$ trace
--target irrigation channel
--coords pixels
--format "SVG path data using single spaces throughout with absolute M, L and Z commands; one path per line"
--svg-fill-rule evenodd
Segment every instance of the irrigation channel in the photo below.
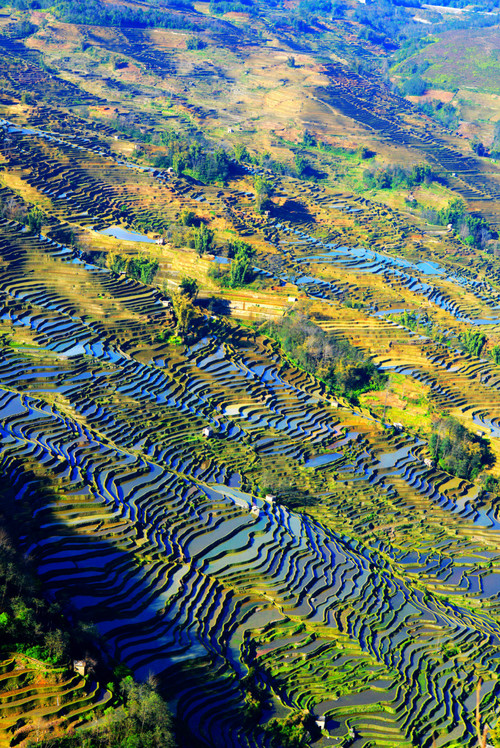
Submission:
M 228 322 L 207 317 L 196 341 L 174 351 L 164 344 L 144 359 L 152 335 L 166 326 L 169 318 L 160 293 L 75 257 L 73 250 L 51 239 L 26 234 L 18 223 L 1 220 L 0 315 L 5 326 L 30 332 L 34 346 L 3 346 L 0 357 L 0 409 L 2 458 L 20 510 L 27 516 L 23 550 L 33 558 L 49 594 L 95 625 L 113 653 L 143 679 L 154 673 L 192 734 L 206 746 L 267 746 L 270 739 L 263 729 L 242 720 L 244 693 L 240 679 L 256 664 L 258 682 L 271 699 L 270 713 L 284 713 L 285 707 L 310 709 L 315 717 L 326 716 L 325 733 L 317 745 L 430 747 L 436 733 L 438 747 L 454 740 L 473 746 L 475 691 L 479 675 L 483 678 L 482 711 L 484 719 L 496 718 L 500 653 L 498 546 L 500 522 L 497 506 L 464 481 L 454 481 L 422 460 L 422 442 L 403 433 L 376 431 L 360 411 L 333 407 L 321 386 L 280 360 L 270 343 L 234 330 Z M 286 260 L 278 278 L 295 280 L 310 296 L 333 297 L 335 286 L 303 274 L 300 268 L 318 257 L 340 264 L 350 262 L 366 272 L 391 272 L 460 319 L 474 320 L 434 290 L 428 279 L 442 273 L 438 264 L 414 264 L 386 255 L 324 244 L 301 230 L 276 222 L 269 230 Z M 334 527 L 257 495 L 256 479 L 262 470 L 299 475 L 324 502 L 347 507 L 348 497 L 375 494 L 390 517 L 412 511 L 423 517 L 404 542 L 393 543 L 390 535 L 363 535 L 372 520 L 362 498 L 352 503 Z M 79 312 L 74 289 L 97 288 L 127 313 L 116 321 L 144 348 L 119 345 L 110 325 Z M 494 324 L 498 303 L 491 289 L 464 276 L 454 278 L 490 307 Z M 18 129 L 11 132 L 27 159 L 34 158 L 34 144 Z M 478 410 L 477 417 L 496 433 L 497 423 Z M 340 494 L 325 488 L 325 475 L 336 479 Z M 52 476 L 54 491 L 40 490 L 42 477 Z M 72 207 L 95 219 L 80 197 Z M 347 519 L 357 515 L 357 531 L 348 531 Z M 100 225 L 104 229 L 114 219 L 112 207 Z M 482 386 L 496 392 L 497 382 L 492 376 Z M 69 193 L 57 189 L 57 199 L 72 202 Z M 206 426 L 214 431 L 208 440 L 200 436 Z M 443 353 L 442 369 L 451 368 Z

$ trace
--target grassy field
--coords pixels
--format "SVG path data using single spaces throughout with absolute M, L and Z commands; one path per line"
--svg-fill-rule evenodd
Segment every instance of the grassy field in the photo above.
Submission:
M 442 33 L 434 43 L 428 45 L 410 59 L 418 63 L 429 63 L 430 65 L 423 75 L 435 88 L 454 90 L 464 89 L 479 93 L 500 94 L 499 76 L 500 72 L 500 44 L 498 28 L 494 27 L 489 29 L 473 30 L 455 30 Z

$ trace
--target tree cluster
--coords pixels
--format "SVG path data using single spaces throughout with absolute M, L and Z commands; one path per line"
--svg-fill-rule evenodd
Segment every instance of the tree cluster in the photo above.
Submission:
M 218 263 L 214 263 L 213 267 L 209 270 L 209 277 L 218 283 L 222 288 L 239 288 L 252 282 L 254 278 L 254 272 L 252 266 L 252 258 L 254 254 L 254 249 L 248 244 L 239 240 L 235 240 L 227 244 L 227 254 L 232 260 L 228 270 Z
M 60 739 L 36 744 L 42 748 L 175 748 L 176 744 L 174 735 L 172 718 L 167 705 L 150 684 L 136 683 L 130 675 L 120 681 L 119 692 L 123 704 L 116 708 L 107 709 L 104 716 L 90 726 Z
M 364 171 L 363 176 L 366 185 L 371 189 L 389 189 L 406 188 L 410 189 L 421 184 L 429 184 L 437 178 L 428 164 L 418 164 L 410 168 L 412 169 L 399 166 L 390 166 L 385 169 L 371 170 Z
M 300 313 L 291 313 L 280 320 L 267 323 L 265 329 L 270 336 L 278 340 L 285 353 L 304 370 L 312 373 L 325 383 L 330 391 L 347 397 L 355 401 L 358 395 L 367 390 L 380 388 L 386 382 L 386 377 L 380 372 L 372 361 L 366 358 L 364 354 L 345 340 L 340 340 L 333 335 L 324 331 L 310 321 L 308 317 Z
M 430 222 L 439 225 L 451 225 L 463 243 L 482 249 L 492 237 L 488 223 L 484 218 L 467 213 L 465 203 L 460 199 L 455 199 L 448 206 L 437 211 L 431 209 L 423 211 L 424 217 Z
M 495 158 L 500 158 L 500 119 L 495 124 L 494 128 L 494 132 L 493 139 L 491 146 L 490 151 L 491 156 Z
M 418 107 L 420 111 L 435 120 L 439 122 L 446 127 L 452 129 L 456 129 L 459 123 L 459 119 L 456 108 L 450 103 L 445 103 L 438 101 L 427 101 L 425 102 L 421 102 Z
M 307 714 L 303 712 L 297 712 L 283 719 L 275 718 L 269 720 L 265 727 L 265 731 L 270 737 L 270 744 L 272 748 L 300 748 L 307 745 L 310 736 L 307 728 L 307 724 L 309 720 Z
M 146 28 L 181 28 L 195 31 L 200 29 L 200 24 L 192 20 L 185 15 L 170 12 L 162 8 L 135 9 L 125 5 L 106 4 L 98 0 L 82 0 L 78 3 L 74 3 L 69 0 L 62 0 L 55 6 L 55 12 L 63 22 L 111 27 Z M 176 0 L 171 6 L 192 10 L 192 3 Z
M 166 152 L 156 158 L 154 165 L 158 168 L 172 168 L 177 175 L 187 174 L 206 184 L 217 182 L 226 182 L 230 169 L 230 161 L 225 151 L 219 148 L 214 151 L 207 150 L 199 143 L 188 143 L 174 133 L 163 133 L 162 142 Z
M 254 15 L 257 11 L 257 10 L 252 0 L 211 0 L 209 8 L 210 12 L 215 15 L 223 15 L 230 12 L 243 13 Z
M 197 37 L 193 36 L 186 39 L 186 49 L 191 50 L 200 50 L 206 48 L 206 43 L 201 39 Z
M 159 265 L 158 261 L 150 260 L 144 257 L 128 257 L 117 254 L 110 254 L 108 257 L 108 266 L 110 270 L 118 274 L 123 272 L 129 277 L 139 281 L 145 284 L 151 284 L 157 272 Z
M 482 350 L 487 341 L 487 338 L 485 334 L 478 330 L 467 329 L 465 332 L 460 335 L 460 342 L 463 350 L 468 353 L 475 356 L 480 356 Z
M 10 541 L 6 531 L 0 525 L 0 648 L 4 651 L 16 651 L 54 665 L 66 665 L 69 654 L 69 640 L 61 610 L 57 604 L 48 603 L 42 595 L 40 583 L 30 565 L 14 547 Z
M 469 479 L 475 479 L 482 469 L 492 464 L 494 459 L 487 441 L 467 430 L 456 418 L 449 417 L 441 419 L 434 423 L 429 445 L 432 456 L 437 460 L 442 469 L 460 478 Z
M 199 227 L 195 227 L 192 232 L 188 242 L 190 247 L 195 249 L 197 255 L 201 257 L 206 253 L 210 252 L 213 247 L 215 235 L 213 230 L 208 228 L 203 222 Z

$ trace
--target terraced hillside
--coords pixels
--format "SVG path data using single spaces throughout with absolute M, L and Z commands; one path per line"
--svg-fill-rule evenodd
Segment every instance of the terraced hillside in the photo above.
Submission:
M 485 675 L 485 710 L 495 692 L 496 625 L 494 571 L 482 575 L 478 566 L 494 559 L 487 543 L 496 533 L 496 514 L 474 509 L 474 491 L 463 486 L 455 494 L 419 460 L 420 442 L 402 435 L 382 446 L 374 424 L 345 409 L 332 410 L 316 386 L 292 370 L 280 370 L 263 340 L 261 359 L 242 337 L 222 323 L 201 322 L 198 342 L 173 357 L 168 348 L 158 348 L 146 363 L 124 354 L 104 337 L 93 343 L 93 327 L 61 312 L 62 299 L 46 299 L 43 288 L 19 290 L 11 273 L 3 316 L 16 329 L 28 326 L 41 346 L 4 352 L 2 417 L 4 456 L 27 532 L 24 541 L 48 590 L 96 625 L 116 654 L 140 676 L 157 673 L 178 701 L 178 711 L 194 733 L 214 744 L 231 738 L 235 744 L 255 740 L 240 726 L 243 697 L 237 682 L 256 656 L 260 675 L 287 705 L 309 709 L 317 716 L 327 713 L 333 736 L 354 730 L 359 746 L 374 738 L 377 744 L 413 744 L 416 735 L 429 742 L 436 726 L 464 738 L 469 730 L 478 672 Z M 384 543 L 364 542 L 302 516 L 247 492 L 263 472 L 283 475 L 329 504 L 334 486 L 376 487 L 395 505 L 411 500 L 452 518 L 449 534 L 473 532 L 484 538 L 484 550 L 456 540 L 464 565 L 459 569 L 453 541 L 440 558 L 423 545 L 417 559 Z M 55 479 L 60 499 L 47 505 L 31 471 Z M 307 669 L 295 672 L 276 657 L 301 657 L 300 641 L 316 642 L 306 656 Z M 455 680 L 459 660 L 461 674 L 456 701 L 449 700 L 448 682 Z M 431 725 L 425 724 L 432 692 L 440 706 Z M 429 569 L 416 587 L 410 562 Z M 216 434 L 206 442 L 199 434 L 203 425 L 212 424 Z M 259 656 L 270 636 L 273 655 Z M 335 667 L 320 676 L 326 655 Z M 299 640 L 286 635 L 292 621 Z M 463 708 L 457 721 L 453 710 L 459 702 Z M 313 458 L 327 445 L 326 459 Z
M 94 710 L 105 706 L 111 700 L 111 693 L 91 680 L 76 674 L 68 676 L 63 669 L 47 668 L 46 664 L 24 655 L 16 654 L 0 663 L 0 711 L 0 738 L 3 745 L 22 745 L 27 740 L 39 740 L 51 735 L 62 735 L 69 729 Z
M 270 28 L 258 15 L 247 27 L 198 8 L 189 30 L 103 29 L 30 14 L 38 29 L 23 41 L 12 37 L 7 20 L 0 46 L 0 438 L 7 511 L 17 525 L 19 549 L 33 561 L 47 595 L 71 618 L 93 627 L 104 653 L 143 681 L 153 678 L 177 717 L 181 745 L 275 747 L 293 723 L 303 744 L 361 747 L 477 746 L 479 730 L 498 722 L 500 641 L 498 477 L 500 473 L 500 290 L 495 229 L 498 204 L 497 168 L 468 153 L 457 135 L 423 117 L 375 76 L 351 71 L 346 63 L 316 60 L 312 42 L 297 50 L 286 27 L 268 46 L 261 41 Z M 282 145 L 308 127 L 332 143 L 348 120 L 351 139 L 435 170 L 436 182 L 418 187 L 431 200 L 466 199 L 466 211 L 491 223 L 479 242 L 468 241 L 452 224 L 430 224 L 423 213 L 336 183 L 328 170 L 322 179 L 276 163 Z M 108 704 L 110 693 L 87 678 L 41 677 L 38 664 L 11 652 L 0 665 L 0 743 L 15 746 L 74 728 L 80 715 Z M 452 416 L 492 455 L 480 474 L 452 475 L 431 455 L 430 434 Z M 349 345 L 378 366 L 380 390 L 341 389 L 328 378 L 335 348 Z M 279 334 L 282 315 L 327 334 L 321 357 L 311 334 L 290 354 Z M 273 154 L 252 158 L 258 138 L 247 126 L 246 110 L 250 91 L 263 100 L 258 123 Z M 283 110 L 269 61 L 275 57 L 289 72 L 293 92 Z M 225 178 L 199 178 L 200 164 L 222 159 L 218 146 L 225 148 Z M 195 288 L 184 327 L 179 288 Z M 346 154 L 359 172 L 365 156 Z M 203 44 L 214 45 L 212 60 L 202 58 Z M 244 263 L 243 281 L 235 282 L 237 263 Z M 328 21 L 327 34 L 348 28 Z

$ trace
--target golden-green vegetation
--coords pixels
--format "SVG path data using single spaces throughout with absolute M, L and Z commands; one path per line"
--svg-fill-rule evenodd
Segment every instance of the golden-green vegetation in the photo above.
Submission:
M 148 748 L 152 746 L 397 748 L 495 745 L 498 740 L 500 413 L 500 173 L 496 52 L 499 18 L 484 2 L 471 9 L 323 0 L 175 2 L 1 2 L 0 6 L 0 436 L 2 475 L 0 561 L 0 746 Z

